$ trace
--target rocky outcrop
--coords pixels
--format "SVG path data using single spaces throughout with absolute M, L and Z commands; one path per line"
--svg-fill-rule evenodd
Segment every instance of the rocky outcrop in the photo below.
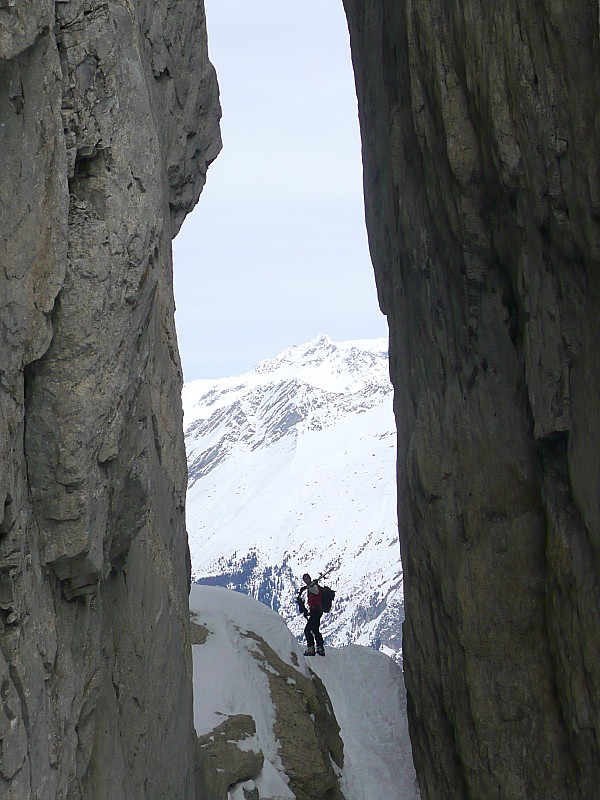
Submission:
M 262 603 L 242 593 L 208 585 L 193 585 L 190 594 L 194 673 L 194 718 L 202 749 L 215 755 L 215 769 L 227 773 L 229 760 L 228 747 L 232 742 L 245 751 L 263 752 L 264 762 L 261 772 L 228 787 L 233 800 L 243 800 L 243 793 L 257 793 L 260 800 L 280 800 L 293 794 L 299 800 L 370 800 L 377 797 L 407 799 L 417 797 L 406 715 L 406 695 L 401 669 L 391 658 L 371 648 L 356 645 L 340 648 L 325 647 L 325 657 L 304 655 L 304 648 L 290 631 L 284 618 Z M 249 736 L 250 725 L 239 731 L 239 716 L 253 718 L 257 738 Z M 224 736 L 225 722 L 234 724 L 234 736 Z M 207 787 L 220 784 L 218 774 L 209 779 L 205 772 Z M 222 796 L 207 791 L 204 800 L 227 800 Z
M 279 743 L 279 754 L 291 788 L 298 800 L 345 800 L 340 789 L 334 763 L 340 770 L 344 762 L 343 742 L 340 737 L 340 730 L 326 690 L 319 677 L 312 672 L 310 679 L 283 661 L 273 649 L 257 634 L 248 631 L 247 636 L 256 640 L 258 646 L 254 655 L 259 661 L 268 678 L 271 697 L 275 713 L 274 733 Z
M 249 661 L 244 670 L 244 677 L 236 680 L 235 669 L 230 667 L 222 676 L 219 687 L 226 694 L 229 711 L 240 705 L 248 705 L 253 683 L 252 671 L 257 670 L 266 677 L 265 693 L 261 700 L 263 715 L 268 721 L 269 731 L 261 730 L 252 716 L 246 713 L 217 713 L 224 721 L 198 737 L 197 782 L 203 800 L 227 800 L 229 793 L 242 789 L 244 795 L 270 800 L 274 784 L 268 773 L 280 773 L 284 789 L 288 786 L 298 800 L 345 800 L 338 781 L 344 761 L 344 746 L 329 696 L 320 678 L 312 672 L 296 668 L 286 661 L 256 632 L 241 629 L 235 624 L 236 654 L 246 653 Z M 204 625 L 192 620 L 192 644 L 199 647 L 210 643 L 211 631 Z M 198 651 L 196 669 L 210 669 L 213 662 L 210 656 Z M 204 705 L 210 705 L 210 699 L 201 696 Z M 218 659 L 227 658 L 223 652 Z M 276 749 L 271 748 L 270 738 Z
M 391 368 L 398 428 L 398 500 L 405 587 L 404 659 L 414 755 L 423 798 L 582 799 L 595 796 L 600 778 L 599 540 L 600 370 L 596 350 L 599 339 L 600 257 L 599 94 L 600 46 L 597 4 L 583 2 L 477 3 L 471 0 L 403 2 L 346 0 L 361 122 L 367 223 L 381 306 L 389 319 Z
M 203 3 L 171 3 L 166 0 L 67 0 L 35 2 L 0 1 L 0 267 L 0 795 L 11 799 L 192 798 L 194 790 L 194 740 L 191 705 L 191 668 L 187 609 L 188 565 L 183 511 L 186 474 L 180 403 L 181 373 L 174 330 L 170 242 L 201 191 L 208 165 L 219 150 L 217 87 L 207 56 Z
M 256 727 L 253 716 L 242 714 L 229 716 L 211 732 L 197 739 L 197 790 L 203 788 L 199 795 L 204 800 L 229 800 L 229 787 L 239 783 L 248 783 L 258 776 L 263 767 L 265 757 L 255 741 Z

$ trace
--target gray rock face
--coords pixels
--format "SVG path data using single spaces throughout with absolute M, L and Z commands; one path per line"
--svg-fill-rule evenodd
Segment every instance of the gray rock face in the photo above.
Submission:
M 197 789 L 202 787 L 201 797 L 205 800 L 228 800 L 230 786 L 249 781 L 258 776 L 264 764 L 264 755 L 258 748 L 254 749 L 252 740 L 256 733 L 256 725 L 251 715 L 237 714 L 228 717 L 210 733 L 197 738 Z
M 0 309 L 0 796 L 13 799 L 190 798 L 194 797 L 194 743 L 187 602 L 189 568 L 183 515 L 186 474 L 180 407 L 181 374 L 173 323 L 171 240 L 202 189 L 207 167 L 219 150 L 217 82 L 207 56 L 203 3 L 69 1 L 55 2 L 0 2 Z
M 398 493 L 407 621 L 404 627 L 404 657 L 414 755 L 423 798 L 582 798 L 596 797 L 600 774 L 599 548 L 600 544 L 600 362 L 596 354 L 600 321 L 599 28 L 597 5 L 585 2 L 497 3 L 436 0 L 406 2 L 346 0 L 361 120 L 367 221 L 381 307 L 388 316 L 398 429 Z

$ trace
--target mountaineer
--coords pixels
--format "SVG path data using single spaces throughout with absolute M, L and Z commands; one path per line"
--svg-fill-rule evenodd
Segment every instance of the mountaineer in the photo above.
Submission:
M 323 600 L 323 592 L 318 583 L 319 578 L 312 580 L 310 574 L 306 573 L 302 576 L 305 584 L 300 590 L 297 596 L 298 607 L 307 620 L 304 632 L 307 644 L 307 648 L 304 653 L 305 656 L 315 656 L 315 640 L 316 642 L 316 655 L 325 656 L 323 638 L 319 630 L 320 622 L 323 612 L 322 602 Z M 301 594 L 306 590 L 307 594 L 308 610 Z

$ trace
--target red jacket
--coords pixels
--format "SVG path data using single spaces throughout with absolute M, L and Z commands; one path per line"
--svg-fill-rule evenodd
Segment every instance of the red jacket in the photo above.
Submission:
M 317 587 L 319 592 L 313 594 L 308 588 L 307 594 L 309 610 L 311 611 L 320 608 L 322 600 L 322 596 L 321 587 Z

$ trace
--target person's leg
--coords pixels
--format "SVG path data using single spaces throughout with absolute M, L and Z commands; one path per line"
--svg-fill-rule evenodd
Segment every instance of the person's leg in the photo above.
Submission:
M 315 641 L 312 630 L 312 615 L 308 620 L 304 630 L 304 632 L 308 648 L 309 647 L 315 647 Z
M 320 610 L 311 615 L 312 625 L 312 629 L 314 636 L 316 642 L 317 648 L 323 648 L 323 638 L 319 630 L 322 613 Z

